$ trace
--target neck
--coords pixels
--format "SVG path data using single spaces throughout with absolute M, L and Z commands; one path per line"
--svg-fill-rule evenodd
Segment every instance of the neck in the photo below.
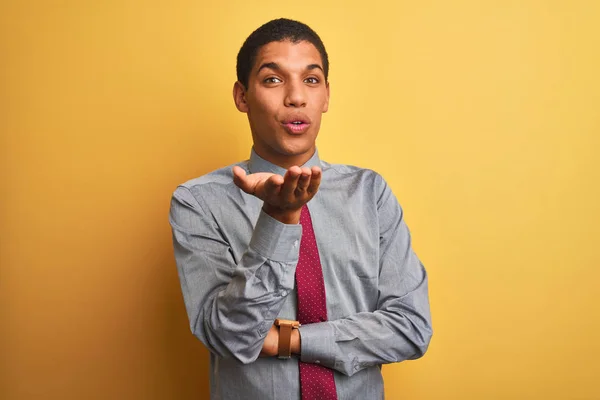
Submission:
M 254 147 L 254 150 L 258 156 L 271 163 L 287 170 L 288 169 L 293 166 L 302 166 L 312 158 L 315 153 L 316 149 L 315 147 L 310 151 L 302 154 L 289 156 L 287 155 L 270 155 L 264 154 L 261 150 Z

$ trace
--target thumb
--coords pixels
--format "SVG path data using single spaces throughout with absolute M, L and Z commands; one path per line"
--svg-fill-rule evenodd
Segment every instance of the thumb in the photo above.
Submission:
M 232 170 L 233 172 L 233 180 L 236 185 L 245 192 L 249 194 L 253 194 L 253 187 L 250 183 L 250 181 L 247 176 L 245 170 L 238 166 L 234 166 Z

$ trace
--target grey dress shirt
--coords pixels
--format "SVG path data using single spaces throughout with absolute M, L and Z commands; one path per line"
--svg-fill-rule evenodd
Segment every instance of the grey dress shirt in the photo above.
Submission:
M 298 357 L 282 360 L 273 357 L 259 357 L 263 341 L 275 318 L 296 319 L 295 269 L 298 260 L 302 226 L 283 224 L 262 211 L 262 201 L 241 191 L 233 182 L 232 165 L 180 185 L 173 194 L 170 215 L 178 272 L 192 332 L 211 352 L 211 399 L 269 399 L 300 400 Z M 328 321 L 300 326 L 301 360 L 333 369 L 339 399 L 380 399 L 384 396 L 381 364 L 418 358 L 426 352 L 432 334 L 426 271 L 412 249 L 409 231 L 404 221 L 402 209 L 384 179 L 373 171 L 351 166 L 325 163 L 316 153 L 304 166 L 320 166 L 324 172 L 318 193 L 308 204 L 312 219 L 322 265 L 326 292 Z M 250 160 L 237 164 L 249 173 L 270 172 L 283 175 L 285 170 L 264 160 L 252 151 Z

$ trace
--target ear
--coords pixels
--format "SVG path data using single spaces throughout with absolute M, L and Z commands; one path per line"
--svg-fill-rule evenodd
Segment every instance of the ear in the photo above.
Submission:
M 241 82 L 235 81 L 233 88 L 233 98 L 236 106 L 239 111 L 244 113 L 248 113 L 248 105 L 246 101 L 246 90 Z
M 325 113 L 328 111 L 329 102 L 330 92 L 330 86 L 328 81 L 326 84 L 326 99 L 323 107 L 322 112 Z

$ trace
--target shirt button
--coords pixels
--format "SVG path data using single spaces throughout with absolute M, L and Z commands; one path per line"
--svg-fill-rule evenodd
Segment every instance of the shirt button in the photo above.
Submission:
M 320 360 L 315 360 L 315 364 L 320 364 Z
M 279 292 L 279 296 L 283 297 L 284 296 L 288 293 L 287 292 L 286 290 L 280 290 Z
M 294 247 L 298 247 L 298 240 L 294 241 L 293 245 Z

